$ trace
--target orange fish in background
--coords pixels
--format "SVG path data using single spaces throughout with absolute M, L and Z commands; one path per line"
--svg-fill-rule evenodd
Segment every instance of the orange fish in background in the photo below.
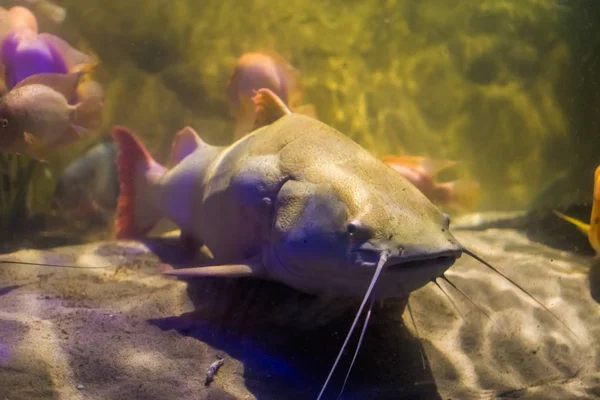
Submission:
M 228 102 L 232 113 L 237 123 L 234 133 L 234 141 L 252 131 L 255 114 L 255 105 L 252 100 L 258 90 L 262 88 L 270 89 L 287 105 L 295 112 L 316 118 L 316 113 L 313 105 L 307 105 L 297 106 L 302 96 L 299 84 L 300 73 L 279 55 L 273 52 L 250 52 L 242 55 L 238 60 L 233 74 L 228 85 Z
M 63 74 L 48 73 L 33 75 L 20 82 L 0 99 L 0 152 L 17 153 L 26 154 L 38 160 L 43 160 L 45 150 L 72 143 L 92 129 L 97 128 L 101 122 L 103 105 L 103 90 L 97 82 L 89 80 L 81 80 L 83 73 L 79 73 Z
M 552 211 L 558 216 L 566 221 L 571 223 L 577 227 L 583 234 L 587 235 L 590 244 L 596 253 L 596 257 L 600 257 L 600 232 L 599 228 L 600 218 L 600 166 L 598 166 L 595 171 L 593 194 L 593 201 L 590 219 L 590 224 L 587 224 L 574 218 L 565 215 L 555 210 Z
M 459 163 L 449 160 L 435 160 L 424 157 L 416 156 L 402 156 L 389 155 L 379 158 L 385 163 L 401 174 L 405 178 L 418 188 L 432 202 L 437 205 L 449 206 L 464 210 L 472 208 L 480 196 L 480 186 L 478 182 L 471 180 L 459 180 L 448 182 L 436 182 L 434 178 L 441 171 L 454 166 Z
M 11 30 L 29 31 L 34 34 L 38 34 L 38 26 L 37 19 L 31 11 L 25 7 L 20 6 L 16 6 L 9 9 L 0 6 L 0 40 Z

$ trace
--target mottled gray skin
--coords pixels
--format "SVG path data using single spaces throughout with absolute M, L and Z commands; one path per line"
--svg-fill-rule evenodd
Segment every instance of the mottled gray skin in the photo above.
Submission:
M 441 275 L 461 254 L 461 248 L 448 231 L 449 220 L 417 189 L 393 170 L 343 134 L 312 118 L 287 112 L 273 123 L 256 130 L 228 147 L 213 147 L 196 138 L 197 148 L 170 171 L 155 164 L 145 172 L 147 180 L 143 187 L 138 187 L 144 198 L 136 219 L 140 225 L 152 225 L 161 214 L 178 224 L 182 231 L 205 243 L 214 255 L 216 264 L 249 264 L 252 276 L 279 281 L 304 292 L 335 297 L 364 295 L 382 251 L 387 251 L 391 255 L 383 270 L 376 292 L 377 297 L 403 297 Z M 171 275 L 184 277 L 209 276 L 175 269 Z M 210 276 L 241 276 L 241 274 L 227 274 L 225 266 L 222 274 L 216 273 Z

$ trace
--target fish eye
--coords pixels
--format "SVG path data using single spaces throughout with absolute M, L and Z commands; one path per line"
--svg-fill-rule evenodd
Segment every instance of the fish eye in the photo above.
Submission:
M 351 236 L 352 236 L 356 233 L 358 229 L 355 223 L 349 223 L 347 226 L 347 233 Z
M 0 118 L 0 126 L 4 128 L 7 127 L 9 123 L 7 119 L 6 118 L 2 118 L 1 120 Z

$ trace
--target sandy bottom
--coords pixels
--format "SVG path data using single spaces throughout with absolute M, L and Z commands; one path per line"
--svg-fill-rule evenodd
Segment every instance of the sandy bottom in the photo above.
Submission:
M 350 325 L 356 303 L 311 298 L 280 285 L 250 280 L 187 283 L 159 275 L 159 254 L 177 254 L 167 238 L 144 244 L 135 242 L 103 242 L 44 251 L 19 251 L 1 259 L 89 266 L 106 266 L 110 268 L 70 269 L 0 264 L 0 399 L 308 399 L 316 397 Z M 483 257 L 541 301 L 561 322 L 525 296 L 513 285 L 465 255 L 448 271 L 447 276 L 476 306 L 446 282 L 439 281 L 441 289 L 433 283 L 414 293 L 409 300 L 418 332 L 412 324 L 403 302 L 386 302 L 375 310 L 343 399 L 392 399 L 415 398 L 451 399 L 508 398 L 547 399 L 600 398 L 600 314 L 598 278 L 600 267 L 591 259 L 559 251 L 529 241 L 525 236 L 510 230 L 458 231 L 455 236 L 468 248 Z M 353 339 L 325 398 L 336 399 L 352 355 Z M 226 360 L 209 386 L 205 386 L 206 370 L 221 356 Z M 423 366 L 421 348 L 426 356 Z

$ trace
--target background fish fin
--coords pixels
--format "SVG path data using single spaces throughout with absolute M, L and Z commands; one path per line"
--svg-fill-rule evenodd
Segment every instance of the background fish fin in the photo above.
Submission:
M 594 178 L 594 200 L 599 201 L 600 201 L 600 166 L 598 166 L 595 171 Z
M 69 43 L 54 35 L 47 33 L 41 33 L 37 37 L 53 48 L 62 56 L 69 72 L 76 72 L 80 71 L 89 72 L 98 64 L 98 60 L 94 57 L 86 54 L 72 47 Z
M 388 155 L 380 157 L 380 160 L 387 164 L 392 164 L 404 166 L 417 167 L 422 168 L 429 176 L 433 177 L 443 170 L 449 168 L 458 164 L 458 162 L 450 160 L 442 160 L 432 159 L 421 156 L 397 155 Z
M 269 89 L 263 88 L 258 90 L 256 94 L 253 98 L 253 102 L 255 103 L 256 107 L 254 124 L 252 130 L 255 130 L 261 127 L 271 124 L 287 114 L 291 114 L 291 112 L 281 99 Z
M 433 177 L 443 170 L 454 166 L 458 164 L 458 162 L 451 160 L 439 160 L 435 159 L 423 158 L 421 166 L 429 175 Z
M 40 73 L 38 74 L 32 75 L 22 80 L 14 86 L 13 90 L 22 87 L 29 85 L 36 84 L 47 86 L 61 94 L 70 102 L 76 97 L 78 85 L 83 73 L 72 73 L 68 74 L 54 73 Z
M 100 84 L 91 80 L 82 83 L 77 89 L 78 102 L 75 111 L 72 116 L 72 123 L 88 129 L 94 129 L 99 127 L 102 121 L 102 113 L 104 105 L 104 93 Z
M 24 148 L 23 152 L 30 157 L 39 161 L 45 161 L 45 153 L 43 144 L 31 133 L 25 132 L 24 135 Z
M 166 264 L 161 264 L 161 271 L 163 275 L 174 276 L 180 278 L 192 278 L 215 277 L 229 278 L 240 277 L 244 277 L 265 278 L 264 267 L 260 262 L 255 264 L 230 264 L 210 266 L 193 267 L 189 268 L 175 269 L 170 265 Z
M 47 0 L 39 0 L 35 2 L 36 10 L 44 15 L 54 23 L 57 24 L 61 24 L 66 17 L 66 9 L 55 4 Z
M 72 125 L 67 128 L 65 133 L 56 141 L 47 146 L 52 148 L 71 144 L 79 140 L 82 136 L 85 131 L 83 128 L 76 126 Z
M 187 126 L 179 131 L 176 135 L 171 147 L 170 159 L 174 164 L 178 163 L 199 147 L 203 142 L 197 133 L 193 128 Z
M 590 227 L 591 226 L 587 224 L 574 218 L 570 217 L 555 210 L 552 212 L 562 219 L 574 225 L 583 233 L 587 235 L 589 231 Z
M 117 171 L 120 187 L 115 220 L 115 235 L 117 239 L 127 239 L 143 237 L 162 217 L 152 205 L 153 191 L 158 177 L 165 173 L 166 169 L 156 162 L 145 147 L 128 128 L 121 126 L 114 126 L 112 130 L 113 137 L 119 149 L 116 158 Z
M 419 156 L 412 156 L 390 155 L 386 155 L 379 158 L 381 161 L 387 164 L 393 164 L 407 166 L 418 166 L 422 165 L 423 161 L 424 161 L 425 157 Z

